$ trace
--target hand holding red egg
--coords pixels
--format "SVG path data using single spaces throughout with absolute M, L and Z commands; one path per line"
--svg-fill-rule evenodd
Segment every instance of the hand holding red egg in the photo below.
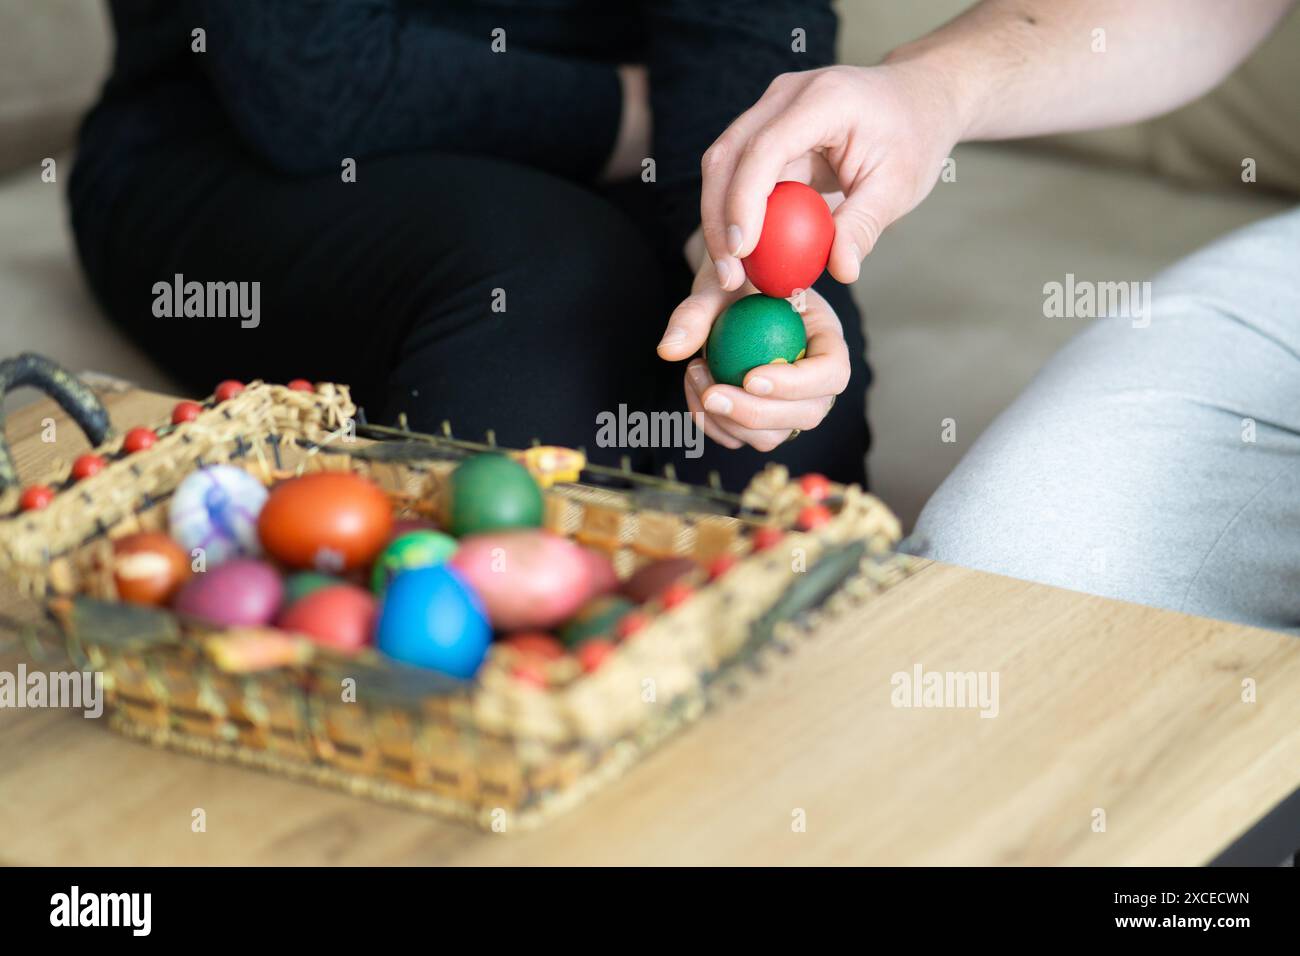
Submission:
M 789 298 L 798 291 L 810 288 L 820 277 L 827 265 L 835 233 L 835 225 L 828 205 L 817 191 L 801 183 L 786 180 L 777 184 L 768 198 L 765 218 L 759 239 L 753 250 L 742 262 L 747 278 L 761 293 L 778 298 Z

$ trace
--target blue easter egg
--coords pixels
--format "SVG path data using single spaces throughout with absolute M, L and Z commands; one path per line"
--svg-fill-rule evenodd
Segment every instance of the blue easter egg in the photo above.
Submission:
M 491 629 L 482 603 L 478 596 L 457 572 L 442 565 L 403 570 L 393 578 L 385 594 L 376 633 L 376 646 L 382 653 L 400 662 L 433 669 L 458 678 L 473 678 L 486 655 L 491 641 Z

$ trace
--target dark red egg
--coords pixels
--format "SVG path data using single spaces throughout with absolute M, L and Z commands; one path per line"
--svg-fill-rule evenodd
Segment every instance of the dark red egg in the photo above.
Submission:
M 428 530 L 435 531 L 441 530 L 436 522 L 421 518 L 400 518 L 393 521 L 392 540 L 412 531 Z
M 768 198 L 762 231 L 755 249 L 743 261 L 746 274 L 755 287 L 768 296 L 787 299 L 798 290 L 811 287 L 826 268 L 835 232 L 834 222 L 829 208 L 819 192 L 802 183 L 785 180 L 777 184 Z
M 191 567 L 188 555 L 172 538 L 160 532 L 138 532 L 115 540 L 112 564 L 112 571 L 118 597 L 125 602 L 147 605 L 162 605 L 170 600 L 191 575 Z
M 676 580 L 698 568 L 694 561 L 688 558 L 667 558 L 654 561 L 641 567 L 624 582 L 621 588 L 623 595 L 637 603 L 643 603 L 657 597 Z

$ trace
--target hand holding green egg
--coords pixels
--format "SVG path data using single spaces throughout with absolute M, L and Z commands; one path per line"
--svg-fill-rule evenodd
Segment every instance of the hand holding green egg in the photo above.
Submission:
M 814 288 L 805 288 L 794 302 L 761 294 L 748 284 L 736 292 L 722 289 L 714 262 L 702 255 L 691 293 L 672 313 L 657 353 L 668 361 L 688 360 L 684 384 L 687 408 L 709 439 L 731 450 L 747 445 L 766 453 L 788 440 L 794 432 L 818 427 L 830 410 L 834 397 L 848 387 L 851 371 L 849 351 L 838 315 Z
M 747 445 L 763 452 L 774 450 L 796 431 L 816 428 L 828 414 L 835 396 L 847 388 L 851 373 L 847 346 L 838 317 L 816 290 L 806 291 L 799 312 L 789 301 L 753 294 L 727 304 L 710 327 L 703 357 L 688 364 L 685 386 L 688 410 L 695 413 L 708 438 L 730 449 Z
M 716 320 L 710 332 L 704 354 L 715 382 L 742 387 L 747 373 L 757 367 L 771 364 L 792 363 L 805 356 L 807 341 L 802 318 L 787 300 L 756 294 L 737 300 Z

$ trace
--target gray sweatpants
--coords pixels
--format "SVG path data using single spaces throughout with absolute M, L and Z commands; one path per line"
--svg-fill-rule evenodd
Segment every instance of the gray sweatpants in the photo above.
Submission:
M 1154 279 L 1148 324 L 1130 317 L 1101 318 L 1061 349 L 1024 392 L 986 431 L 928 503 L 917 523 L 927 556 L 996 573 L 1205 616 L 1300 633 L 1300 209 L 1230 233 Z

